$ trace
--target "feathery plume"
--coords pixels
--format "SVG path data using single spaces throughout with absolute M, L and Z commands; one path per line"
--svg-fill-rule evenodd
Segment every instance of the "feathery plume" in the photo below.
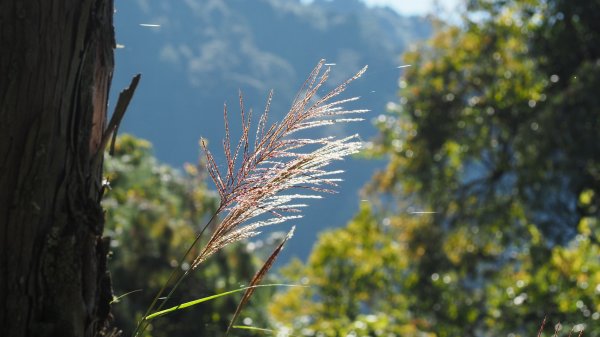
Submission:
M 208 171 L 221 198 L 218 213 L 227 212 L 207 243 L 191 264 L 194 269 L 210 256 L 228 244 L 255 236 L 260 228 L 302 217 L 298 214 L 305 203 L 295 203 L 297 199 L 320 198 L 316 193 L 332 193 L 340 179 L 333 177 L 342 171 L 327 171 L 328 164 L 360 151 L 361 143 L 356 135 L 338 139 L 331 137 L 315 139 L 294 138 L 293 134 L 302 130 L 344 122 L 362 121 L 362 118 L 350 118 L 346 116 L 364 113 L 369 110 L 346 110 L 341 104 L 357 101 L 358 97 L 332 101 L 344 91 L 349 83 L 358 78 L 366 71 L 367 67 L 321 97 L 317 97 L 318 92 L 328 79 L 331 67 L 323 67 L 326 62 L 322 59 L 310 74 L 295 98 L 289 111 L 281 122 L 267 125 L 273 92 L 269 94 L 265 110 L 258 122 L 254 141 L 250 142 L 251 113 L 246 113 L 241 93 L 240 104 L 242 124 L 242 134 L 234 150 L 232 146 L 226 105 L 224 109 L 225 127 L 225 136 L 223 143 L 227 170 L 221 171 L 205 141 L 201 142 L 206 156 Z M 258 217 L 267 214 L 267 220 L 254 220 Z M 307 194 L 289 192 L 299 190 L 309 192 Z
M 209 240 L 192 262 L 190 269 L 177 276 L 177 269 L 173 270 L 167 281 L 156 295 L 134 331 L 134 336 L 140 336 L 149 325 L 148 318 L 151 312 L 161 310 L 184 278 L 210 256 L 229 244 L 256 236 L 260 228 L 299 218 L 300 209 L 307 206 L 297 200 L 322 198 L 318 193 L 332 193 L 341 179 L 334 177 L 344 171 L 326 169 L 329 164 L 358 152 L 361 146 L 358 135 L 343 138 L 327 137 L 315 139 L 292 137 L 298 131 L 344 122 L 352 122 L 364 119 L 347 116 L 364 113 L 369 110 L 347 110 L 341 105 L 358 100 L 358 97 L 336 100 L 332 100 L 345 90 L 348 84 L 360 77 L 367 70 L 366 66 L 353 76 L 320 98 L 316 95 L 327 81 L 331 69 L 322 59 L 312 71 L 296 96 L 287 115 L 279 123 L 267 124 L 273 92 L 269 93 L 265 110 L 259 119 L 253 143 L 250 138 L 252 112 L 246 113 L 241 93 L 239 98 L 242 132 L 240 139 L 233 150 L 231 143 L 230 130 L 226 104 L 224 108 L 225 136 L 223 141 L 226 169 L 221 172 L 204 139 L 201 143 L 206 156 L 207 170 L 215 185 L 220 198 L 220 204 L 216 212 L 196 238 L 182 258 L 180 264 L 185 260 L 199 241 L 208 225 L 222 214 L 227 213 L 217 225 Z M 291 234 L 278 247 L 253 279 L 251 284 L 258 284 L 270 267 Z M 236 312 L 236 317 L 253 292 L 249 291 L 244 296 Z M 175 282 L 165 299 L 158 303 L 171 281 Z

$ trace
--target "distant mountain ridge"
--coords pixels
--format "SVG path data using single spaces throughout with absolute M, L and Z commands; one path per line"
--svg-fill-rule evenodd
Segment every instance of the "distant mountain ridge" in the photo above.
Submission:
M 418 17 L 403 17 L 387 8 L 369 8 L 357 0 L 318 0 L 306 5 L 297 0 L 117 0 L 115 20 L 117 43 L 124 47 L 116 51 L 117 67 L 113 84 L 114 92 L 126 86 L 132 74 L 142 72 L 142 81 L 120 131 L 151 140 L 159 159 L 175 166 L 196 161 L 199 154 L 198 140 L 201 136 L 208 139 L 218 154 L 223 133 L 223 102 L 229 102 L 231 119 L 237 120 L 238 89 L 244 93 L 246 107 L 262 112 L 269 89 L 274 88 L 275 94 L 272 109 L 272 119 L 278 119 L 285 113 L 296 91 L 317 61 L 323 57 L 335 64 L 329 85 L 337 84 L 367 64 L 371 67 L 365 77 L 352 85 L 348 94 L 363 96 L 358 106 L 373 110 L 369 119 L 384 111 L 386 102 L 396 99 L 399 57 L 409 44 L 431 35 L 431 27 L 426 19 Z M 357 191 L 381 163 L 352 160 L 342 164 L 347 173 L 339 194 L 307 209 L 307 215 L 297 233 L 296 242 L 312 239 L 319 228 L 343 225 L 358 207 Z M 330 128 L 325 133 L 340 134 L 360 133 L 366 140 L 376 133 L 369 121 Z M 310 245 L 291 242 L 288 251 L 304 257 L 310 249 Z

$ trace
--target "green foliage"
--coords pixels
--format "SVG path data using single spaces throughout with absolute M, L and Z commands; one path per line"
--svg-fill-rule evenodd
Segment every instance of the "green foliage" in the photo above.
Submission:
M 107 211 L 106 233 L 111 237 L 111 250 L 110 265 L 115 296 L 136 290 L 142 290 L 124 296 L 113 303 L 114 324 L 124 330 L 126 334 L 131 333 L 155 294 L 165 281 L 196 235 L 216 208 L 217 197 L 205 187 L 202 166 L 186 165 L 186 176 L 168 166 L 159 164 L 152 155 L 151 146 L 148 142 L 124 134 L 117 141 L 115 154 L 105 160 L 105 173 L 112 188 L 106 193 L 103 205 Z M 249 281 L 257 268 L 257 263 L 244 244 L 231 246 L 215 256 L 188 277 L 180 287 L 181 291 L 173 296 L 166 307 L 172 305 L 238 288 Z M 146 332 L 146 336 L 192 336 L 205 335 L 218 336 L 224 332 L 237 305 L 237 297 L 229 297 L 208 302 L 179 314 L 153 320 L 150 327 Z M 242 317 L 249 317 L 259 326 L 266 320 L 261 310 L 267 297 L 258 293 Z M 189 268 L 189 261 L 178 267 L 182 270 Z
M 349 223 L 347 227 L 322 233 L 306 265 L 296 259 L 281 272 L 289 282 L 301 281 L 307 288 L 293 288 L 274 297 L 269 309 L 270 313 L 277 321 L 282 323 L 278 330 L 289 330 L 290 335 L 346 336 L 353 331 L 359 335 L 387 336 L 391 333 L 406 336 L 415 335 L 421 322 L 411 319 L 406 298 L 399 294 L 398 290 L 404 278 L 404 271 L 408 264 L 402 257 L 409 252 L 394 240 L 389 227 L 380 225 L 374 218 L 370 208 L 365 205 L 355 219 Z
M 279 323 L 290 323 L 295 332 L 321 331 L 328 336 L 344 336 L 352 330 L 358 335 L 415 335 L 427 332 L 438 336 L 535 335 L 545 315 L 554 323 L 561 321 L 565 329 L 586 326 L 585 336 L 600 336 L 600 246 L 598 241 L 600 210 L 600 131 L 600 64 L 598 16 L 598 1 L 543 1 L 539 0 L 517 1 L 472 0 L 460 26 L 444 26 L 430 41 L 405 55 L 404 63 L 411 64 L 400 81 L 400 100 L 391 113 L 377 119 L 381 131 L 372 153 L 389 156 L 389 167 L 377 174 L 369 188 L 373 201 L 373 211 L 366 208 L 345 228 L 322 236 L 307 265 L 293 264 L 290 268 L 301 271 L 289 277 L 307 277 L 313 286 L 307 295 L 295 288 L 278 296 L 269 309 Z M 360 331 L 354 322 L 366 316 L 389 323 L 382 330 Z M 431 211 L 416 215 L 411 211 Z

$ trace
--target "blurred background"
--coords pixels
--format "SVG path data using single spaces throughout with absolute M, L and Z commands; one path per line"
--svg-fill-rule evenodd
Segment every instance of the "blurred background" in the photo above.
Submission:
M 238 92 L 243 92 L 246 108 L 253 108 L 256 115 L 263 112 L 270 89 L 275 90 L 271 111 L 272 120 L 279 120 L 286 114 L 296 93 L 314 66 L 323 58 L 335 66 L 328 90 L 369 64 L 370 69 L 365 76 L 350 87 L 345 97 L 362 96 L 358 107 L 372 110 L 364 123 L 344 123 L 320 130 L 321 135 L 351 135 L 358 132 L 366 142 L 377 133 L 371 121 L 384 111 L 387 103 L 396 100 L 402 53 L 412 43 L 427 37 L 432 33 L 431 23 L 422 16 L 403 16 L 389 7 L 369 7 L 361 1 L 319 1 L 308 3 L 297 1 L 241 1 L 117 1 L 115 20 L 118 42 L 123 48 L 116 50 L 115 92 L 127 85 L 133 73 L 141 72 L 144 79 L 120 131 L 152 141 L 158 160 L 179 168 L 186 162 L 196 163 L 200 155 L 199 138 L 206 138 L 213 147 L 218 160 L 222 161 L 221 140 L 224 136 L 223 105 L 228 103 L 234 134 L 239 134 L 239 115 Z M 294 255 L 306 258 L 320 228 L 344 225 L 358 208 L 358 191 L 383 162 L 353 160 L 342 165 L 346 172 L 339 194 L 330 196 L 322 202 L 313 204 L 299 225 L 295 240 L 289 243 L 282 260 Z
M 344 97 L 361 96 L 351 107 L 370 109 L 365 122 L 340 124 L 322 129 L 313 136 L 360 134 L 366 151 L 336 166 L 345 170 L 338 194 L 328 195 L 304 210 L 304 218 L 273 229 L 254 240 L 223 251 L 192 276 L 172 300 L 172 304 L 236 288 L 248 281 L 291 225 L 299 225 L 272 272 L 271 281 L 309 285 L 305 288 L 259 290 L 237 323 L 267 330 L 234 330 L 231 335 L 348 336 L 530 336 L 537 333 L 546 315 L 549 334 L 559 327 L 564 335 L 585 329 L 585 336 L 600 336 L 600 267 L 599 232 L 600 195 L 600 0 L 361 1 L 357 0 L 123 0 L 115 2 L 116 65 L 111 102 L 136 72 L 143 76 L 120 130 L 115 156 L 107 159 L 105 172 L 113 187 L 105 199 L 115 295 L 127 294 L 112 305 L 117 325 L 128 335 L 172 268 L 188 268 L 176 262 L 219 202 L 201 161 L 199 138 L 207 139 L 218 161 L 224 162 L 220 144 L 224 135 L 223 104 L 227 102 L 233 135 L 239 134 L 238 92 L 242 92 L 246 109 L 262 113 L 270 90 L 275 90 L 270 117 L 275 121 L 285 115 L 297 90 L 320 58 L 332 65 L 331 89 L 367 64 L 369 71 L 349 87 Z M 148 336 L 221 336 L 239 299 L 231 297 L 156 320 L 147 332 Z

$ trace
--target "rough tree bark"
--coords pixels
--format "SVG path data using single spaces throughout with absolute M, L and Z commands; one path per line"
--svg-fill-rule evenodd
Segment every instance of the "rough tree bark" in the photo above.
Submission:
M 112 0 L 57 0 L 49 1 L 1 0 L 0 5 L 0 335 L 13 337 L 30 336 L 98 336 L 109 316 L 110 282 L 106 267 L 107 248 L 102 240 L 103 214 L 100 204 L 102 185 L 102 151 L 100 143 L 106 124 L 107 97 L 113 69 L 113 53 L 114 41 Z

